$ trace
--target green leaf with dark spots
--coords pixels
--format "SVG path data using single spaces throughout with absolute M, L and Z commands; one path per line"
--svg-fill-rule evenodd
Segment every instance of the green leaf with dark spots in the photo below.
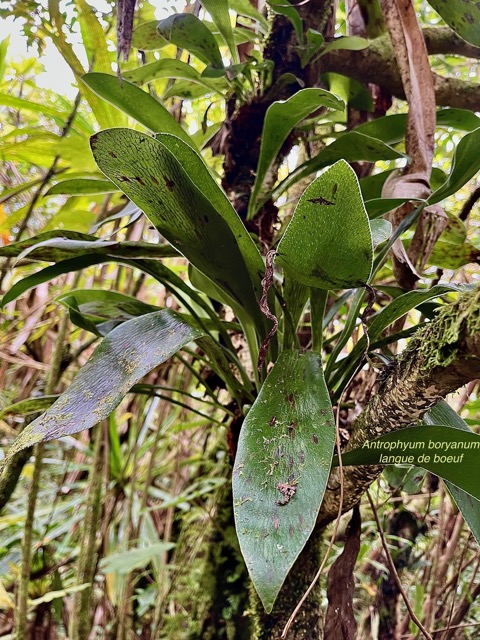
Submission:
M 449 26 L 462 38 L 475 46 L 480 47 L 480 7 L 479 3 L 472 0 L 428 0 L 430 5 L 437 11 L 446 23 Z
M 229 0 L 202 0 L 202 5 L 211 16 L 216 26 L 222 35 L 230 51 L 234 65 L 235 64 L 239 63 L 238 51 L 236 46 L 229 13 Z
M 100 132 L 91 138 L 93 154 L 100 169 L 138 206 L 142 209 L 163 236 L 197 268 L 228 294 L 232 301 L 232 306 L 242 308 L 256 323 L 263 333 L 265 321 L 258 304 L 261 294 L 261 279 L 264 269 L 261 257 L 242 222 L 200 158 L 190 147 L 174 136 L 159 136 L 157 140 L 139 132 L 127 129 L 113 129 Z
M 283 351 L 275 364 L 245 420 L 240 435 L 233 473 L 233 494 L 236 528 L 241 550 L 254 585 L 267 612 L 271 611 L 282 584 L 313 530 L 322 501 L 330 470 L 335 438 L 335 429 L 332 409 L 322 370 L 320 355 L 314 352 Z
M 171 15 L 157 24 L 157 33 L 168 42 L 188 51 L 193 54 L 206 64 L 218 68 L 223 68 L 223 64 L 222 57 L 214 36 L 205 24 L 191 13 L 180 13 Z
M 151 95 L 138 87 L 124 80 L 120 81 L 116 76 L 102 73 L 88 73 L 82 76 L 82 81 L 98 95 L 122 111 L 153 132 L 169 133 L 177 136 L 186 142 L 192 144 L 191 138 L 183 129 L 167 109 Z
M 85 429 L 89 429 L 108 416 L 117 406 L 131 387 L 153 369 L 168 359 L 187 344 L 203 336 L 203 332 L 197 328 L 186 323 L 170 310 L 163 310 L 130 320 L 112 331 L 97 348 L 87 363 L 79 372 L 71 385 L 45 413 L 28 425 L 12 445 L 7 454 L 6 463 L 18 451 L 38 443 L 73 434 Z
M 157 50 L 167 46 L 168 42 L 158 33 L 157 29 L 158 21 L 154 20 L 143 23 L 136 27 L 133 33 L 132 40 L 132 46 L 140 50 L 147 51 Z
M 355 173 L 345 161 L 341 160 L 312 182 L 303 193 L 298 203 L 293 216 L 278 246 L 277 253 L 277 261 L 288 273 L 302 284 L 322 289 L 354 288 L 368 283 L 372 269 L 373 253 L 372 234 Z

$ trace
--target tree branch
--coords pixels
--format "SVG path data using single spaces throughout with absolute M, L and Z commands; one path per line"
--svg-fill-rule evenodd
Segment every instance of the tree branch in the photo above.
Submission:
M 396 97 L 404 100 L 405 96 L 401 79 L 388 36 L 384 35 L 372 41 L 366 49 L 360 51 L 338 50 L 326 54 L 322 59 L 322 72 L 334 72 L 351 77 L 359 82 L 377 84 Z M 450 77 L 444 77 L 434 73 L 434 82 L 437 105 L 476 110 L 480 110 L 480 85 Z M 449 28 L 429 28 L 423 30 L 429 54 L 453 53 L 470 57 L 480 58 L 480 49 L 459 41 L 458 37 Z
M 457 302 L 444 308 L 433 321 L 416 333 L 405 350 L 396 360 L 389 375 L 381 384 L 369 403 L 354 424 L 352 434 L 346 450 L 357 448 L 367 441 L 419 421 L 426 412 L 438 401 L 468 382 L 480 377 L 480 287 L 459 297 Z M 382 466 L 344 467 L 344 513 L 356 505 L 366 490 L 382 471 Z M 326 492 L 318 522 L 321 527 L 336 519 L 339 498 L 338 468 L 332 472 L 329 484 L 335 488 Z

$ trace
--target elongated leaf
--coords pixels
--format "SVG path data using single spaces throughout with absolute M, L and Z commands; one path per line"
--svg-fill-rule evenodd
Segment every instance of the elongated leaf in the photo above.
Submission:
M 205 63 L 216 68 L 223 68 L 223 61 L 217 44 L 215 38 L 207 26 L 193 14 L 187 13 L 179 13 L 170 16 L 157 24 L 157 32 L 164 39 L 180 48 L 185 49 L 196 56 Z
M 138 87 L 124 80 L 120 82 L 118 78 L 112 75 L 101 73 L 89 73 L 82 76 L 82 81 L 98 95 L 123 112 L 127 114 L 153 132 L 159 132 L 170 133 L 191 144 L 191 139 L 166 108 L 152 96 Z
M 323 289 L 352 288 L 366 284 L 370 277 L 373 259 L 372 236 L 368 219 L 361 196 L 360 189 L 355 173 L 345 161 L 341 160 L 312 182 L 302 195 L 298 203 L 293 217 L 277 247 L 277 262 L 299 282 L 309 286 Z
M 45 195 L 48 196 L 60 194 L 69 195 L 91 195 L 111 193 L 118 191 L 117 187 L 114 184 L 107 180 L 89 179 L 70 179 L 62 181 L 51 187 Z
M 269 25 L 267 21 L 263 15 L 251 4 L 250 0 L 229 0 L 229 5 L 231 10 L 235 11 L 237 14 L 248 17 L 257 22 L 262 28 L 265 32 L 269 30 Z
M 447 24 L 459 35 L 468 42 L 480 48 L 480 31 L 478 27 L 480 23 L 480 8 L 477 3 L 473 1 L 457 0 L 429 0 L 429 4 L 436 10 Z
M 239 63 L 238 53 L 235 42 L 229 14 L 229 0 L 202 0 L 202 4 L 211 16 L 216 26 L 222 35 L 231 53 L 234 64 Z
M 99 168 L 116 184 L 144 211 L 162 235 L 201 271 L 232 298 L 234 304 L 244 308 L 256 322 L 258 327 L 265 327 L 264 320 L 258 305 L 261 274 L 263 270 L 263 264 L 259 253 L 237 214 L 214 181 L 200 157 L 187 145 L 172 136 L 159 136 L 157 140 L 138 132 L 126 129 L 114 129 L 98 133 L 92 139 L 92 149 Z
M 472 496 L 446 480 L 446 484 L 450 493 L 470 528 L 479 545 L 480 545 L 480 500 Z M 423 422 L 428 425 L 436 424 L 463 430 L 470 433 L 471 430 L 466 423 L 445 401 L 441 400 L 431 409 L 424 415 Z M 478 466 L 478 457 L 476 465 Z
M 278 14 L 283 15 L 289 18 L 293 25 L 296 33 L 297 40 L 299 43 L 303 42 L 303 22 L 297 10 L 294 6 L 294 2 L 290 2 L 290 0 L 268 0 L 268 3 L 274 12 Z
M 463 137 L 456 148 L 450 174 L 446 182 L 428 198 L 430 204 L 438 202 L 446 198 L 455 193 L 475 175 L 480 169 L 480 155 L 478 151 L 480 143 L 480 127 Z
M 145 375 L 170 357 L 188 343 L 201 337 L 203 333 L 198 328 L 188 325 L 170 310 L 161 310 L 126 322 L 112 331 L 97 348 L 87 363 L 79 372 L 71 385 L 51 407 L 47 412 L 28 425 L 12 445 L 7 455 L 7 460 L 17 452 L 34 444 L 76 433 L 82 430 L 90 428 L 107 417 L 118 405 L 129 389 Z
M 354 130 L 343 134 L 333 142 L 324 148 L 319 154 L 300 166 L 276 187 L 273 193 L 275 199 L 293 184 L 306 177 L 312 173 L 332 164 L 338 160 L 343 159 L 349 162 L 360 161 L 375 162 L 381 160 L 391 160 L 403 158 L 406 156 L 380 140 Z
M 242 427 L 233 474 L 233 493 L 236 527 L 241 549 L 255 587 L 267 612 L 271 610 L 280 589 L 291 567 L 309 538 L 315 524 L 328 479 L 335 438 L 334 420 L 328 392 L 325 385 L 319 354 L 312 352 L 284 351 L 272 369 Z
M 476 499 L 480 501 L 480 466 L 478 462 L 480 447 L 480 436 L 471 431 L 439 425 L 411 427 L 392 432 L 374 440 L 365 442 L 363 447 L 344 454 L 342 460 L 344 465 L 412 464 L 423 468 L 450 482 Z
M 167 58 L 163 58 L 159 60 L 139 67 L 131 71 L 126 72 L 122 75 L 124 79 L 136 84 L 144 84 L 154 80 L 163 78 L 188 80 L 199 84 L 211 90 L 215 90 L 217 85 L 202 76 L 195 68 L 188 64 L 179 60 Z
M 104 254 L 111 257 L 138 258 L 157 258 L 174 257 L 180 255 L 171 246 L 132 241 L 119 242 L 115 241 L 101 240 L 94 236 L 67 230 L 62 232 L 62 237 L 58 237 L 59 230 L 43 232 L 37 236 L 8 245 L 0 248 L 0 257 L 13 257 L 34 259 L 39 261 L 56 262 L 73 257 L 80 257 L 89 254 Z
M 341 111 L 345 105 L 341 100 L 327 90 L 308 88 L 299 91 L 287 100 L 274 102 L 267 110 L 264 123 L 256 178 L 249 204 L 249 215 L 251 219 L 258 209 L 258 199 L 261 193 L 263 182 L 271 166 L 291 131 L 305 118 L 311 113 L 320 107 L 325 107 Z

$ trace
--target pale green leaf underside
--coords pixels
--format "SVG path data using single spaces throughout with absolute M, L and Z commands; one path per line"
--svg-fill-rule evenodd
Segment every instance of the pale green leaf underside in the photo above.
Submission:
M 279 243 L 277 253 L 277 262 L 300 283 L 313 287 L 324 289 L 352 288 L 365 285 L 369 280 L 372 268 L 373 252 L 372 235 L 368 218 L 363 202 L 358 181 L 353 170 L 345 161 L 340 160 L 312 182 L 301 196 L 292 219 Z
M 275 364 L 245 420 L 239 440 L 233 475 L 233 493 L 236 527 L 241 549 L 255 587 L 267 612 L 271 610 L 280 589 L 289 571 L 308 539 L 314 527 L 327 482 L 332 458 L 335 436 L 333 413 L 325 383 L 319 354 L 312 352 L 284 351 Z M 287 500 L 288 490 L 287 485 L 294 488 L 294 494 Z
M 162 310 L 127 321 L 115 329 L 103 340 L 87 363 L 79 372 L 71 385 L 47 411 L 25 428 L 9 450 L 7 459 L 20 450 L 38 443 L 76 433 L 82 430 L 90 428 L 107 417 L 114 410 L 131 387 L 154 368 L 169 358 L 185 345 L 203 336 L 203 332 L 187 323 L 173 312 L 169 310 Z

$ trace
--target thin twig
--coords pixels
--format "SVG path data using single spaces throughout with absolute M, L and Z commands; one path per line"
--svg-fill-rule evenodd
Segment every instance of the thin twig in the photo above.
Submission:
M 425 628 L 422 623 L 416 615 L 403 588 L 390 552 L 375 505 L 369 491 L 367 489 L 366 493 L 376 522 L 382 545 L 391 574 L 401 595 L 403 600 L 412 620 L 427 640 L 433 640 L 431 635 Z

